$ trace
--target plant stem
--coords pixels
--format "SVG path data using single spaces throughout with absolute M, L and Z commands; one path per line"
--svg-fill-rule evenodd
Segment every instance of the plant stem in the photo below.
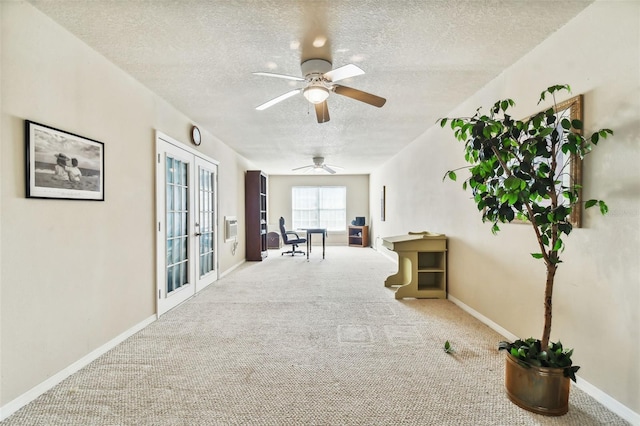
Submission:
M 552 299 L 554 279 L 557 267 L 557 251 L 547 250 L 542 240 L 540 230 L 535 220 L 533 210 L 528 200 L 523 203 L 527 211 L 529 220 L 533 228 L 546 266 L 547 274 L 547 278 L 545 287 L 544 306 L 544 323 L 543 332 L 541 340 L 541 350 L 544 351 L 548 350 L 552 320 Z M 496 156 L 507 176 L 512 176 L 511 170 L 499 155 L 496 146 L 491 146 L 492 150 Z M 551 248 L 555 247 L 555 244 L 558 238 L 558 228 L 556 224 L 552 224 L 552 239 Z M 551 204 L 553 209 L 557 208 L 558 200 L 555 191 L 551 196 Z M 555 148 L 554 146 L 552 160 L 552 175 L 557 167 L 555 160 Z
M 552 299 L 554 278 L 557 268 L 556 264 L 547 264 L 547 276 L 545 288 L 544 303 L 545 310 L 544 321 L 544 325 L 541 342 L 541 351 L 547 351 L 549 346 L 552 318 Z

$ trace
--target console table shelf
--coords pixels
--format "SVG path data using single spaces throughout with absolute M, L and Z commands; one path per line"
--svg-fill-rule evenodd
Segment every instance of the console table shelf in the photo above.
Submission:
M 395 298 L 400 299 L 405 297 L 420 298 L 439 298 L 446 299 L 446 268 L 447 242 L 445 234 L 436 234 L 428 232 L 422 232 L 405 235 L 383 238 L 383 246 L 398 253 L 398 272 L 388 277 L 385 282 L 385 287 L 397 287 Z

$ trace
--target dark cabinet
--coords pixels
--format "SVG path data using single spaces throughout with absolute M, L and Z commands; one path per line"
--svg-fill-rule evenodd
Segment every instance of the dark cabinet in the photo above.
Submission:
M 260 261 L 267 256 L 267 175 L 260 171 L 251 170 L 246 172 L 245 181 L 245 210 L 246 232 L 246 259 L 250 261 Z

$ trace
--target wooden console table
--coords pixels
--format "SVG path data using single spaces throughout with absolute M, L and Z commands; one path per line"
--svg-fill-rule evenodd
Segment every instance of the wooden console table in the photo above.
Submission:
M 398 272 L 385 280 L 385 287 L 398 287 L 395 293 L 395 299 L 401 299 L 406 297 L 415 298 L 435 298 L 446 299 L 446 269 L 447 239 L 445 235 L 427 232 L 411 233 L 404 235 L 383 238 L 383 246 L 398 253 Z

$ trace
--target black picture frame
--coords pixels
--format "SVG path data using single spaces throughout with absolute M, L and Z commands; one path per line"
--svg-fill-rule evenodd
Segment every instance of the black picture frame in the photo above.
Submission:
M 381 220 L 383 223 L 386 219 L 386 186 L 382 186 L 381 197 Z
M 35 198 L 98 201 L 104 201 L 105 197 L 104 143 L 29 120 L 25 120 L 26 174 L 26 198 Z

